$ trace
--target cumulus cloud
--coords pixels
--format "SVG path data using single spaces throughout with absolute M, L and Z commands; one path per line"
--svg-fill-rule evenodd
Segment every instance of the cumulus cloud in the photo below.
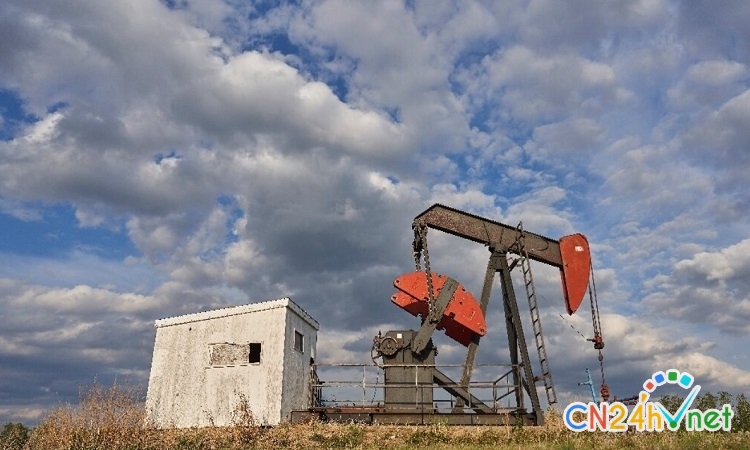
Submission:
M 626 315 L 606 313 L 601 316 L 605 346 L 603 350 L 606 380 L 613 395 L 623 398 L 635 395 L 642 389 L 642 383 L 657 371 L 675 368 L 692 373 L 700 383 L 704 391 L 719 391 L 742 392 L 748 389 L 750 381 L 746 371 L 731 362 L 716 357 L 718 342 L 706 341 L 691 335 L 678 325 L 666 325 L 660 321 L 661 326 L 655 326 L 641 315 Z M 571 325 L 587 337 L 591 336 L 590 320 L 585 311 L 563 321 L 555 321 L 552 314 L 545 316 L 545 334 L 548 338 L 548 352 L 557 383 L 558 390 L 563 392 L 564 402 L 586 399 L 588 394 L 582 387 L 576 387 L 576 382 L 585 380 L 585 367 L 590 368 L 597 391 L 601 380 L 597 353 L 591 344 L 571 329 Z M 658 392 L 661 396 L 669 392 Z
M 4 404 L 18 409 L 12 416 L 32 420 L 38 419 L 42 411 L 42 406 L 47 407 L 59 400 L 75 401 L 77 386 L 90 382 L 98 375 L 102 381 L 110 380 L 119 373 L 129 372 L 140 380 L 147 372 L 141 361 L 148 353 L 145 347 L 153 337 L 151 316 L 166 304 L 166 299 L 81 285 L 69 288 L 55 288 L 6 278 L 0 281 L 0 304 L 7 315 L 14 319 L 6 325 L 0 342 L 0 354 L 4 362 L 0 371 L 6 383 Z
M 413 269 L 411 219 L 437 201 L 551 237 L 584 231 L 594 250 L 612 384 L 622 393 L 663 365 L 684 365 L 714 385 L 745 389 L 747 365 L 732 360 L 722 341 L 708 346 L 683 329 L 671 340 L 669 333 L 692 324 L 732 333 L 743 343 L 747 333 L 747 199 L 748 89 L 747 6 L 731 1 L 721 9 L 704 0 L 676 5 L 661 0 L 629 0 L 613 5 L 581 0 L 570 5 L 544 0 L 528 2 L 344 2 L 336 0 L 267 6 L 214 1 L 173 5 L 147 0 L 112 5 L 88 0 L 59 3 L 11 1 L 0 12 L 0 107 L 6 93 L 21 103 L 22 114 L 0 108 L 0 125 L 12 123 L 0 147 L 0 219 L 33 225 L 8 239 L 27 239 L 40 255 L 0 248 L 0 304 L 9 325 L 0 334 L 1 377 L 13 386 L 34 386 L 34 391 L 4 388 L 0 418 L 35 419 L 57 394 L 68 400 L 96 374 L 128 374 L 146 380 L 156 318 L 290 295 L 322 323 L 319 354 L 332 360 L 354 358 L 369 349 L 369 340 L 379 328 L 415 328 L 414 318 L 390 304 L 393 277 Z M 562 309 L 557 269 L 535 266 L 539 290 L 549 300 L 542 309 L 560 390 L 574 394 L 583 369 L 597 357 L 557 314 Z M 478 296 L 489 254 L 486 248 L 437 232 L 429 234 L 435 270 L 455 276 Z M 503 341 L 502 316 L 493 300 L 492 329 L 483 357 L 496 361 Z M 45 248 L 36 228 L 70 244 L 64 250 Z M 443 357 L 459 363 L 465 350 L 442 339 Z M 71 223 L 50 220 L 61 206 L 71 209 Z M 124 247 L 96 238 L 102 229 L 128 243 Z M 586 313 L 568 318 L 578 329 L 588 328 Z
M 616 74 L 608 64 L 569 54 L 548 55 L 522 45 L 517 45 L 502 49 L 484 58 L 480 65 L 474 66 L 462 74 L 460 79 L 465 80 L 467 92 L 472 96 L 471 103 L 497 103 L 499 107 L 494 108 L 493 123 L 500 125 L 517 121 L 524 125 L 539 121 L 545 122 L 567 116 L 566 111 L 579 110 L 591 114 L 601 113 L 606 107 L 626 99 L 630 95 L 618 86 Z
M 698 252 L 691 258 L 678 261 L 674 265 L 674 269 L 669 276 L 661 277 L 654 281 L 658 291 L 645 298 L 644 303 L 650 310 L 678 320 L 707 324 L 729 333 L 743 335 L 750 333 L 748 322 L 750 318 L 750 298 L 746 297 L 749 287 L 747 279 L 750 274 L 750 260 L 747 256 L 750 241 L 745 240 L 715 252 Z

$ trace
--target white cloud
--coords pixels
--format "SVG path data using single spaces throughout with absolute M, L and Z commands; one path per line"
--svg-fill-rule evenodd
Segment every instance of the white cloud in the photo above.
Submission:
M 704 252 L 696 253 L 692 259 L 679 261 L 675 266 L 676 272 L 689 273 L 693 273 L 698 276 L 705 277 L 705 280 L 710 282 L 717 281 L 735 281 L 745 279 L 750 273 L 750 240 L 744 240 L 736 244 L 723 249 L 718 252 Z
M 740 81 L 747 75 L 747 69 L 745 65 L 736 61 L 716 60 L 711 61 L 702 61 L 689 68 L 687 72 L 687 77 L 693 81 L 705 85 L 712 85 L 717 86 Z
M 582 0 L 567 4 L 546 0 L 536 0 L 529 3 L 522 22 L 524 26 L 521 31 L 526 39 L 541 47 L 559 49 L 582 47 L 586 49 L 590 47 L 596 47 L 600 42 L 609 38 L 613 29 L 626 36 L 631 30 L 654 30 L 658 28 L 669 11 L 668 1 L 660 0 L 635 0 L 619 2 L 611 5 Z
M 433 192 L 427 203 L 439 203 L 487 217 L 496 217 L 500 215 L 501 211 L 495 205 L 495 196 L 485 194 L 479 187 L 464 187 L 460 188 L 452 184 L 438 184 L 433 186 Z
M 256 245 L 251 241 L 246 239 L 229 245 L 226 251 L 224 263 L 226 267 L 225 271 L 227 280 L 232 284 L 237 284 L 246 278 L 248 273 L 261 269 L 264 264 L 268 262 L 266 257 L 259 253 Z
M 9 326 L 0 333 L 0 354 L 8 363 L 0 376 L 39 387 L 38 394 L 1 392 L 24 418 L 55 400 L 44 391 L 72 394 L 105 362 L 109 373 L 147 374 L 154 318 L 291 295 L 323 323 L 319 353 L 342 359 L 364 354 L 377 327 L 414 326 L 413 319 L 388 303 L 393 278 L 412 269 L 412 217 L 437 201 L 553 237 L 585 231 L 594 249 L 611 376 L 620 393 L 636 388 L 631 377 L 649 375 L 661 365 L 685 365 L 712 384 L 745 389 L 747 361 L 732 359 L 732 343 L 711 337 L 723 330 L 745 340 L 749 315 L 747 298 L 748 152 L 747 7 L 740 1 L 721 8 L 703 0 L 677 5 L 659 0 L 633 0 L 604 5 L 594 2 L 361 2 L 323 1 L 266 8 L 238 2 L 204 1 L 174 11 L 154 0 L 105 5 L 89 0 L 52 4 L 12 0 L 0 13 L 0 88 L 9 90 L 37 120 L 27 118 L 0 147 L 0 210 L 30 223 L 28 240 L 56 205 L 71 205 L 79 227 L 53 230 L 56 237 L 78 251 L 42 249 L 43 257 L 0 252 L 0 302 Z M 558 319 L 560 285 L 555 268 L 535 268 L 539 289 L 551 301 L 542 311 L 554 320 L 544 322 L 562 391 L 570 392 L 596 355 Z M 489 254 L 486 248 L 435 232 L 430 238 L 434 268 L 455 277 L 478 295 Z M 103 229 L 129 240 L 134 247 L 105 253 L 95 235 Z M 461 360 L 462 349 L 446 344 L 445 358 Z M 585 330 L 589 317 L 580 313 L 569 320 Z M 44 371 L 29 369 L 42 360 Z M 495 326 L 504 319 L 494 309 Z
M 578 118 L 539 126 L 534 130 L 532 140 L 524 145 L 524 149 L 529 152 L 533 160 L 538 161 L 546 165 L 565 164 L 574 161 L 584 161 L 589 154 L 598 150 L 606 138 L 605 131 L 602 126 L 592 119 Z
M 661 320 L 653 320 L 642 312 L 637 315 L 602 314 L 602 326 L 605 346 L 602 351 L 606 378 L 612 393 L 620 398 L 636 395 L 642 388 L 642 383 L 658 370 L 676 369 L 690 372 L 702 386 L 704 391 L 746 392 L 749 386 L 750 378 L 747 371 L 722 358 L 716 358 L 719 343 L 703 340 L 676 324 L 667 324 Z M 584 310 L 576 314 L 562 322 L 553 318 L 554 314 L 544 316 L 545 334 L 547 338 L 547 350 L 557 382 L 557 389 L 576 393 L 570 400 L 584 398 L 585 392 L 581 387 L 576 388 L 576 381 L 583 381 L 585 377 L 584 367 L 590 367 L 597 391 L 601 381 L 599 371 L 598 354 L 591 345 L 570 328 L 571 324 L 587 337 L 592 336 L 590 318 Z
M 358 110 L 340 102 L 327 85 L 314 81 L 307 81 L 294 69 L 281 60 L 271 55 L 250 51 L 233 57 L 216 73 L 201 81 L 202 89 L 183 93 L 175 101 L 173 109 L 177 118 L 193 122 L 215 136 L 230 138 L 240 133 L 251 136 L 255 134 L 275 136 L 280 144 L 301 150 L 321 146 L 327 146 L 377 157 L 390 154 L 403 149 L 399 143 L 402 131 L 385 117 L 374 112 Z M 277 135 L 282 130 L 292 135 Z
M 705 354 L 694 352 L 686 354 L 665 358 L 657 356 L 656 360 L 660 367 L 679 367 L 679 370 L 688 372 L 703 384 L 710 383 L 714 388 L 714 393 L 718 390 L 728 390 L 744 392 L 750 387 L 750 374 L 746 371 L 726 362 Z
M 93 288 L 89 286 L 80 285 L 72 288 L 61 288 L 57 289 L 38 286 L 29 288 L 20 296 L 10 299 L 6 299 L 8 306 L 30 308 L 64 314 L 68 314 L 78 311 L 84 310 L 90 313 L 105 312 L 111 312 L 127 314 L 142 314 L 155 310 L 158 306 L 157 300 L 147 296 L 128 293 L 118 293 L 103 289 Z M 57 334 L 57 339 L 65 339 L 65 333 Z
M 570 222 L 568 213 L 562 208 L 555 206 L 565 200 L 567 193 L 564 189 L 554 186 L 546 186 L 532 191 L 515 199 L 513 205 L 506 210 L 507 223 L 512 224 L 523 223 L 525 229 L 538 234 L 560 236 L 574 232 L 574 228 Z
M 749 286 L 747 280 L 750 273 L 750 260 L 747 256 L 747 250 L 750 246 L 750 240 L 745 240 L 716 252 L 698 252 L 691 258 L 674 263 L 672 274 L 653 280 L 658 290 L 644 299 L 644 304 L 650 311 L 659 313 L 678 320 L 708 324 L 723 331 L 735 334 L 746 335 L 750 333 L 750 299 L 747 294 Z

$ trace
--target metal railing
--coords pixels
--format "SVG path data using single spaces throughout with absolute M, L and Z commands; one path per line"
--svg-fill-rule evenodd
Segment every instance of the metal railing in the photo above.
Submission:
M 428 374 L 429 382 L 425 382 L 425 371 L 444 370 L 449 373 L 454 368 L 458 373 L 457 379 L 464 365 L 456 364 L 391 364 L 388 368 L 406 368 L 414 370 L 414 382 L 385 383 L 385 367 L 370 363 L 344 363 L 334 364 L 316 363 L 311 366 L 309 407 L 314 408 L 385 408 L 385 389 L 416 389 L 419 394 L 414 396 L 416 400 L 414 405 L 388 405 L 388 409 L 430 409 L 435 412 L 447 412 L 454 409 L 456 398 L 447 391 L 453 389 L 465 389 L 470 399 L 475 398 L 474 402 L 465 402 L 464 408 L 473 409 L 478 401 L 496 411 L 517 410 L 521 405 L 516 405 L 516 396 L 511 395 L 522 391 L 521 386 L 512 382 L 514 370 L 520 375 L 521 365 L 499 364 L 478 364 L 474 366 L 479 377 L 495 374 L 485 381 L 480 378 L 470 382 L 468 386 L 462 386 L 459 382 L 447 383 L 438 383 Z M 430 399 L 429 404 L 418 399 Z M 507 407 L 502 404 L 507 397 L 508 401 Z

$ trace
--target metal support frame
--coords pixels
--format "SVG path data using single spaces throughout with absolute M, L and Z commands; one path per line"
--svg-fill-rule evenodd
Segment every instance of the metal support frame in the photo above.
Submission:
M 500 274 L 510 361 L 514 368 L 513 374 L 513 383 L 516 387 L 515 395 L 517 408 L 521 410 L 525 409 L 525 399 L 523 393 L 525 389 L 531 401 L 532 412 L 538 425 L 543 425 L 544 417 L 536 387 L 536 380 L 534 376 L 530 358 L 511 275 L 512 267 L 508 264 L 506 251 L 491 248 L 492 253 L 489 260 L 480 301 L 480 307 L 485 313 L 491 296 L 492 287 L 496 273 Z M 460 382 L 460 386 L 468 386 L 470 382 L 476 354 L 480 338 L 476 337 L 474 341 L 469 345 L 465 364 Z M 462 400 L 458 398 L 455 409 L 460 410 L 465 406 Z
M 536 382 L 534 377 L 519 310 L 511 278 L 510 268 L 506 258 L 501 257 L 499 271 L 501 275 L 504 306 L 511 364 L 522 367 L 523 373 L 518 375 L 527 392 L 531 401 L 532 412 L 535 417 L 537 425 L 543 425 L 544 417 L 536 387 Z M 519 389 L 516 394 L 516 398 L 519 408 L 523 408 L 523 392 Z
M 501 255 L 493 253 L 489 259 L 484 280 L 482 292 L 480 299 L 480 309 L 482 313 L 486 315 L 493 283 L 499 264 L 498 259 Z M 474 336 L 474 338 L 468 347 L 467 356 L 465 363 L 463 367 L 463 371 L 460 382 L 461 386 L 467 386 L 470 381 L 480 340 L 480 336 Z M 459 398 L 456 404 L 456 409 L 460 409 L 465 405 Z

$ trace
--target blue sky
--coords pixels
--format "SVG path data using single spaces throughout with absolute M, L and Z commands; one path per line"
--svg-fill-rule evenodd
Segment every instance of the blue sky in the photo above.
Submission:
M 87 1 L 7 1 L 0 8 L 0 229 L 5 237 L 0 251 L 0 419 L 33 423 L 60 401 L 74 401 L 80 385 L 124 376 L 144 385 L 148 379 L 156 318 L 290 296 L 321 323 L 318 353 L 326 362 L 367 361 L 372 337 L 379 330 L 417 326 L 413 317 L 389 304 L 393 278 L 412 269 L 410 220 L 436 201 L 552 237 L 584 232 L 592 244 L 606 348 L 607 377 L 614 395 L 632 396 L 653 372 L 673 368 L 692 373 L 705 390 L 750 393 L 750 361 L 743 349 L 750 345 L 750 203 L 747 185 L 750 173 L 750 7 L 746 2 L 635 0 L 608 2 L 585 0 L 358 2 L 344 0 L 248 3 L 224 0 L 107 3 Z M 596 363 L 596 353 L 569 326 L 591 333 L 587 311 L 564 320 L 559 277 L 554 269 L 535 266 L 552 369 L 562 402 L 587 397 L 577 384 Z M 434 232 L 430 241 L 434 269 L 453 276 L 478 295 L 488 254 L 485 248 Z M 490 330 L 479 353 L 481 362 L 506 362 L 501 315 L 496 299 L 488 314 Z M 445 362 L 461 362 L 463 350 L 444 339 L 438 341 Z

